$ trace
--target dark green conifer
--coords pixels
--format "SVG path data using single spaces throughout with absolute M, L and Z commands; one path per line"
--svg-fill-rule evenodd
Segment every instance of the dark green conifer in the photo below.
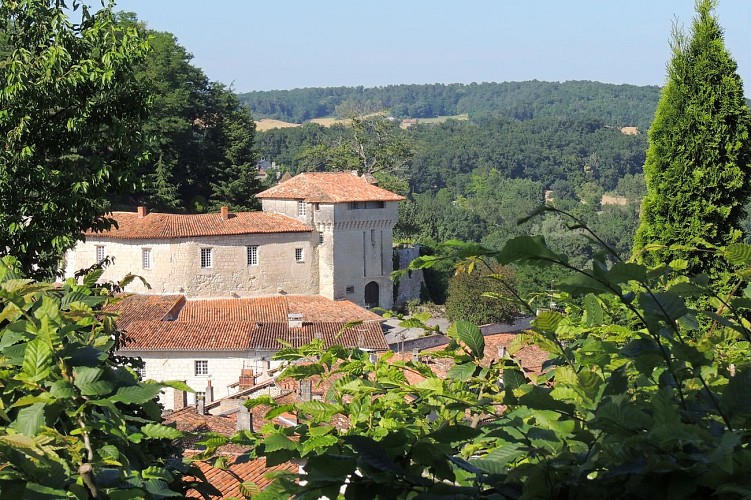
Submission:
M 678 29 L 674 30 L 672 44 L 673 56 L 668 67 L 668 77 L 649 134 L 649 145 L 644 169 L 648 192 L 642 206 L 641 223 L 635 238 L 635 251 L 639 252 L 646 244 L 683 245 L 700 248 L 725 245 L 742 240 L 740 225 L 744 205 L 749 196 L 749 171 L 751 160 L 751 146 L 749 139 L 751 120 L 744 98 L 742 82 L 736 71 L 737 66 L 724 45 L 722 29 L 713 13 L 715 0 L 698 0 L 696 6 L 697 14 L 688 35 Z M 664 262 L 678 258 L 687 260 L 690 273 L 704 272 L 714 275 L 721 271 L 717 262 L 701 251 L 665 250 L 645 254 L 650 262 Z

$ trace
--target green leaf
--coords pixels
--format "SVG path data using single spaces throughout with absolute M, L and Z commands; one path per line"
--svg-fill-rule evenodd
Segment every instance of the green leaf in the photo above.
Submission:
M 29 376 L 34 381 L 39 380 L 45 376 L 52 364 L 52 351 L 50 346 L 41 339 L 37 338 L 27 343 L 22 368 L 23 372 Z
M 319 454 L 326 451 L 330 447 L 337 443 L 338 440 L 336 436 L 332 435 L 323 435 L 325 436 L 312 437 L 308 439 L 303 443 L 301 455 L 305 456 L 313 452 Z
M 11 448 L 16 449 L 28 449 L 30 450 L 38 448 L 36 441 L 30 437 L 24 434 L 9 434 L 7 435 L 0 436 L 0 441 Z
M 280 450 L 297 450 L 297 443 L 291 440 L 286 436 L 281 433 L 277 432 L 271 434 L 264 439 L 263 443 L 267 452 L 270 452 Z
M 182 432 L 172 427 L 160 424 L 150 423 L 143 426 L 140 430 L 143 435 L 153 439 L 168 439 L 173 440 L 182 437 Z
M 159 383 L 163 386 L 170 387 L 179 390 L 192 393 L 195 392 L 193 389 L 188 386 L 185 382 L 176 380 L 170 380 L 166 381 L 162 381 Z
M 145 481 L 144 480 L 143 485 L 148 492 L 155 497 L 182 497 L 183 495 L 170 489 L 167 483 L 160 479 L 149 479 Z
M 145 479 L 161 479 L 169 484 L 174 478 L 166 469 L 156 466 L 149 466 L 142 471 L 142 477 Z
M 471 355 L 476 359 L 481 359 L 484 355 L 484 349 L 485 343 L 481 330 L 475 325 L 467 321 L 460 320 L 455 322 L 448 328 L 447 335 L 460 341 L 469 348 Z
M 503 373 L 503 382 L 505 387 L 512 390 L 518 388 L 528 382 L 523 372 L 517 369 L 504 368 Z
M 686 314 L 688 310 L 682 298 L 670 293 L 661 293 L 647 294 L 640 294 L 639 298 L 639 302 L 646 313 L 658 317 L 662 317 L 671 321 L 674 321 Z
M 486 455 L 477 459 L 470 460 L 470 463 L 488 473 L 493 474 L 503 474 L 507 472 L 507 464 L 508 464 L 527 454 L 521 444 L 513 443 L 495 449 Z
M 496 256 L 497 261 L 502 264 L 509 264 L 515 262 L 530 262 L 539 265 L 549 265 L 554 262 L 561 262 L 562 258 L 550 250 L 547 246 L 542 236 L 520 236 L 511 239 L 505 244 L 503 248 Z
M 642 264 L 618 262 L 607 272 L 607 279 L 613 284 L 625 283 L 629 281 L 636 281 L 642 283 L 647 280 L 646 267 Z
M 64 490 L 58 489 L 46 486 L 33 482 L 26 483 L 26 490 L 24 498 L 43 499 L 54 499 L 67 498 L 69 494 Z
M 393 461 L 381 444 L 366 436 L 354 435 L 345 436 L 341 439 L 351 445 L 354 450 L 367 464 L 372 466 L 381 471 L 387 471 L 398 474 L 403 473 L 402 468 Z
M 113 402 L 122 402 L 128 404 L 142 404 L 157 397 L 161 390 L 161 385 L 154 383 L 142 383 L 137 385 L 119 388 L 115 394 L 108 399 Z
M 561 321 L 562 321 L 563 317 L 561 314 L 555 311 L 541 311 L 534 320 L 533 323 L 534 326 L 543 331 L 554 332 Z
M 588 293 L 612 293 L 613 291 L 604 283 L 592 277 L 578 273 L 563 279 L 556 283 L 556 287 L 562 291 L 568 292 L 575 297 L 585 295 Z M 612 285 L 615 291 L 621 293 L 617 285 Z
M 426 436 L 440 443 L 447 443 L 453 445 L 456 443 L 467 441 L 468 442 L 480 435 L 482 433 L 479 429 L 464 425 L 458 424 L 450 424 L 444 426 Z
M 249 398 L 243 403 L 246 408 L 251 409 L 255 407 L 260 405 L 277 406 L 276 401 L 269 395 L 263 395 L 253 398 Z
M 449 378 L 461 381 L 466 381 L 473 376 L 478 367 L 475 363 L 469 362 L 468 363 L 456 364 L 450 368 L 447 374 Z
M 83 286 L 89 288 L 93 288 L 96 284 L 96 283 L 101 277 L 104 272 L 104 269 L 95 269 L 84 276 L 83 281 Z
M 249 498 L 254 496 L 260 493 L 261 491 L 260 487 L 252 481 L 248 480 L 243 482 L 239 486 L 239 490 L 242 495 Z
M 584 301 L 584 307 L 586 314 L 586 322 L 587 326 L 594 326 L 601 325 L 604 320 L 604 315 L 602 307 L 599 301 L 595 295 L 590 293 L 585 296 Z
M 72 291 L 63 296 L 60 303 L 60 308 L 64 310 L 70 308 L 71 304 L 80 303 L 92 308 L 102 304 L 106 299 L 106 297 L 102 296 L 87 295 L 80 291 Z
M 15 420 L 10 426 L 12 428 L 23 435 L 31 437 L 35 436 L 45 424 L 45 415 L 44 410 L 46 405 L 43 403 L 37 403 L 30 406 L 23 408 L 19 411 Z
M 740 243 L 736 243 L 727 246 L 724 252 L 724 256 L 728 261 L 730 263 L 734 265 L 740 265 L 751 266 L 751 245 Z

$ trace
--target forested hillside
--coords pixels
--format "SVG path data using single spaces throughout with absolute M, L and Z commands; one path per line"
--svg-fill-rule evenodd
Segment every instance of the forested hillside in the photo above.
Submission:
M 617 126 L 636 126 L 646 131 L 653 116 L 659 96 L 659 87 L 653 86 L 616 85 L 589 81 L 550 82 L 528 81 L 523 82 L 453 84 L 395 85 L 371 88 L 353 87 L 310 88 L 287 90 L 259 91 L 239 94 L 240 101 L 248 105 L 256 119 L 271 118 L 299 123 L 315 118 L 336 115 L 338 106 L 344 103 L 353 103 L 374 108 L 386 109 L 397 118 L 411 117 L 422 118 L 468 113 L 471 118 L 488 115 L 516 120 L 528 120 L 541 117 L 572 118 L 577 117 L 592 117 Z

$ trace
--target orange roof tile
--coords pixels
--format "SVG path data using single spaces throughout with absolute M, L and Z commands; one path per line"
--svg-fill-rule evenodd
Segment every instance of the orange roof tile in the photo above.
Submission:
M 132 321 L 126 331 L 126 344 L 123 351 L 159 350 L 177 351 L 181 350 L 218 351 L 243 351 L 248 349 L 253 331 L 256 327 L 256 323 L 246 322 L 234 322 L 202 321 L 188 322 L 166 321 Z
M 180 308 L 185 302 L 185 297 L 181 295 L 151 295 L 136 294 L 126 296 L 116 303 L 108 306 L 105 310 L 108 312 L 119 312 L 117 324 L 120 329 L 127 329 L 132 322 L 137 321 L 149 320 L 160 321 L 168 317 L 176 315 Z
M 338 345 L 383 351 L 388 349 L 380 323 L 375 321 L 367 321 L 357 326 L 344 329 L 345 323 L 309 323 L 300 328 L 290 327 L 287 322 L 261 323 L 246 321 L 133 321 L 126 332 L 127 342 L 123 351 L 162 350 L 177 351 L 242 351 L 252 349 L 275 351 L 284 347 L 280 340 L 297 347 L 307 344 L 315 338 L 321 338 L 326 346 Z
M 348 322 L 361 320 L 366 321 L 383 321 L 382 317 L 346 300 L 335 301 L 319 296 L 306 296 L 288 295 L 280 296 L 249 298 L 187 300 L 176 321 L 247 321 L 259 323 L 288 322 L 288 314 L 293 313 L 303 314 L 303 322 Z
M 280 214 L 261 212 L 233 212 L 227 220 L 223 220 L 219 213 L 201 214 L 178 214 L 150 213 L 141 218 L 134 212 L 115 212 L 108 216 L 116 221 L 118 227 L 102 232 L 86 231 L 85 236 L 90 237 L 121 239 L 167 239 L 208 236 L 270 233 L 311 232 L 312 228 L 300 221 Z
M 388 349 L 380 322 L 366 321 L 359 325 L 343 329 L 345 323 L 325 323 L 321 322 L 306 324 L 301 328 L 291 328 L 285 323 L 260 324 L 251 339 L 250 349 L 269 350 L 277 350 L 283 347 L 279 342 L 280 339 L 297 347 L 310 343 L 314 338 L 320 338 L 326 347 L 330 347 L 334 345 L 341 345 L 349 348 L 356 347 L 380 351 L 384 351 Z
M 326 173 L 302 173 L 265 191 L 258 194 L 257 198 L 282 199 L 300 199 L 309 202 L 327 202 L 331 203 L 375 201 L 399 201 L 404 200 L 403 196 L 397 194 L 373 185 L 357 175 L 350 172 L 330 172 Z
M 266 488 L 272 481 L 265 476 L 269 473 L 280 471 L 295 473 L 299 472 L 299 466 L 288 462 L 270 467 L 266 466 L 266 458 L 262 458 L 240 463 L 232 461 L 226 470 L 215 468 L 204 462 L 197 463 L 209 483 L 218 489 L 222 494 L 221 498 L 244 498 L 240 493 L 239 484 L 245 481 L 252 481 L 261 489 Z M 198 492 L 191 490 L 185 495 L 189 498 L 202 498 Z

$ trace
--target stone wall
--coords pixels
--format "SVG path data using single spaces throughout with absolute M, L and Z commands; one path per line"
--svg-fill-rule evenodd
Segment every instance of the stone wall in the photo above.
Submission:
M 420 298 L 421 289 L 424 283 L 424 276 L 422 270 L 414 270 L 401 275 L 398 280 L 398 285 L 396 295 L 394 298 L 394 303 L 396 307 L 401 307 L 411 300 Z M 406 269 L 413 260 L 419 257 L 420 251 L 419 245 L 411 245 L 407 246 L 399 246 L 393 249 L 398 259 L 398 269 Z
M 318 235 L 314 233 L 271 233 L 168 240 L 122 240 L 102 238 L 89 238 L 87 242 L 78 244 L 66 257 L 66 276 L 72 276 L 75 270 L 88 267 L 95 263 L 97 246 L 104 246 L 105 254 L 114 258 L 114 263 L 105 270 L 101 280 L 118 280 L 130 273 L 142 276 L 151 286 L 150 291 L 138 279 L 129 286 L 128 291 L 139 293 L 183 293 L 191 297 L 207 297 L 236 296 L 245 297 L 271 295 L 279 293 L 317 295 L 318 291 Z M 247 265 L 247 247 L 251 245 L 258 245 L 258 265 Z M 212 268 L 201 268 L 201 251 L 204 247 L 212 250 Z M 144 269 L 142 263 L 143 249 L 151 249 L 151 269 Z M 303 262 L 296 262 L 295 248 L 303 249 Z
M 391 308 L 393 301 L 390 274 L 393 269 L 392 252 L 392 229 L 398 217 L 397 202 L 386 202 L 383 208 L 367 208 L 351 209 L 347 203 L 334 205 L 333 244 L 333 270 L 334 274 L 333 299 L 348 299 L 364 307 L 365 303 L 365 288 L 368 283 L 374 282 L 378 284 L 379 292 L 378 305 L 383 308 Z
M 264 360 L 270 360 L 273 353 L 262 351 L 169 351 L 126 351 L 118 354 L 141 358 L 145 363 L 145 379 L 185 381 L 194 391 L 204 392 L 210 378 L 215 400 L 237 392 L 237 388 L 227 387 L 238 382 L 243 368 L 252 368 L 257 375 L 256 382 L 260 383 L 267 378 Z M 173 389 L 165 389 L 159 398 L 166 410 L 174 409 Z M 195 376 L 195 360 L 207 360 L 208 375 Z M 187 393 L 187 405 L 194 405 L 196 401 L 194 393 Z M 277 361 L 268 361 L 271 369 L 278 368 L 281 363 Z

